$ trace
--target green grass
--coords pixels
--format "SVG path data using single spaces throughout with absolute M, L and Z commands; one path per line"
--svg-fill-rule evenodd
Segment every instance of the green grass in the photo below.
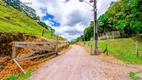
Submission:
M 104 40 L 99 40 L 98 47 L 100 48 L 98 49 L 105 50 L 105 47 L 106 49 L 105 42 L 108 46 L 108 50 L 109 54 L 114 56 L 118 59 L 127 62 L 125 63 L 138 64 L 142 64 L 142 38 L 122 38 L 118 39 L 114 39 Z M 139 41 L 139 51 L 140 57 L 137 58 L 136 55 L 136 41 Z M 87 42 L 85 42 L 89 44 L 91 42 L 89 41 Z
M 27 72 L 25 73 L 27 74 L 22 74 L 22 73 L 18 75 L 17 76 L 13 75 L 8 76 L 5 80 L 25 80 L 31 76 L 31 73 L 35 70 L 31 70 Z
M 35 21 L 23 14 L 19 11 L 13 8 L 14 7 L 7 6 L 0 0 L 0 32 L 12 32 L 10 33 L 16 32 L 20 32 L 25 33 L 29 35 L 34 36 L 41 37 L 42 26 L 41 26 Z M 45 32 L 44 37 L 49 38 L 50 38 L 50 31 L 49 31 L 45 29 Z M 53 38 L 55 38 L 55 35 L 53 35 Z
M 130 72 L 129 75 L 130 79 L 133 80 L 141 80 L 141 78 L 135 75 L 137 74 L 133 72 Z

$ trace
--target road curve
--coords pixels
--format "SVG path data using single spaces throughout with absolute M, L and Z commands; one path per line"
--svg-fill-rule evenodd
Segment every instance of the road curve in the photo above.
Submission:
M 100 59 L 100 58 L 96 56 L 92 56 L 88 54 L 84 47 L 79 46 L 77 45 L 73 45 L 71 49 L 69 50 L 64 54 L 58 57 L 53 59 L 50 61 L 46 63 L 42 66 L 36 71 L 32 73 L 32 76 L 27 80 L 130 80 L 129 77 L 128 73 L 132 71 L 137 71 L 137 67 L 129 66 L 118 64 L 114 64 L 109 62 L 105 62 Z

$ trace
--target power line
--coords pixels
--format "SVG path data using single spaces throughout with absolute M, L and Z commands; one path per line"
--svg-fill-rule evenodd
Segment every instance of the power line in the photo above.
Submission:
M 109 4 L 113 1 L 112 0 L 106 5 L 105 6 L 102 10 L 98 12 L 99 14 L 103 12 L 105 10 L 108 5 L 111 5 Z
M 97 13 L 99 13 L 103 12 L 106 8 L 112 1 L 112 0 L 102 9 L 102 10 Z

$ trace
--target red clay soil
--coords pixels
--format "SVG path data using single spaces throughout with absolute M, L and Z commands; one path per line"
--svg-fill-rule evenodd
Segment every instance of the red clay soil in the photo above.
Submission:
M 120 61 L 112 61 L 111 63 L 111 59 L 108 59 L 108 61 L 105 61 L 98 56 L 92 56 L 84 49 L 86 48 L 77 45 L 73 45 L 73 47 L 68 51 L 64 54 L 51 60 L 48 62 L 47 62 L 36 71 L 32 73 L 32 76 L 27 80 L 130 80 L 128 72 L 135 72 L 139 70 L 139 66 L 133 65 L 129 65 L 124 63 Z
M 47 57 L 34 60 L 35 61 L 28 60 L 30 61 L 20 62 L 20 64 L 25 71 L 32 70 L 37 68 L 41 65 L 40 64 L 53 58 L 57 56 L 56 55 L 52 55 L 52 56 Z M 3 80 L 8 76 L 12 74 L 16 75 L 20 73 L 21 73 L 21 71 L 17 65 L 13 63 L 12 64 L 12 60 L 10 60 L 3 70 L 0 72 L 0 80 Z
M 4 68 L 1 72 L 0 70 L 0 80 L 3 80 L 8 76 L 12 74 L 16 75 L 20 73 L 21 73 L 21 71 L 14 62 L 13 64 L 12 62 L 11 55 L 7 55 L 7 56 L 0 57 L 0 62 L 3 66 L 1 67 Z M 36 59 L 30 60 L 24 62 L 20 62 L 20 64 L 24 69 L 25 71 L 32 70 L 39 67 L 40 64 L 53 58 L 57 56 L 56 55 L 52 55 L 50 56 L 44 57 Z M 35 37 L 29 37 L 24 41 L 27 42 L 33 41 L 36 42 L 43 42 L 56 41 L 54 40 L 44 38 L 40 38 L 36 39 Z M 21 48 L 17 49 L 17 55 L 21 55 L 26 53 L 32 50 L 30 49 L 19 49 Z M 59 44 L 58 48 L 59 46 L 59 51 L 68 47 L 68 45 L 61 40 L 61 42 L 60 40 L 58 44 Z M 12 45 L 11 42 L 10 45 Z

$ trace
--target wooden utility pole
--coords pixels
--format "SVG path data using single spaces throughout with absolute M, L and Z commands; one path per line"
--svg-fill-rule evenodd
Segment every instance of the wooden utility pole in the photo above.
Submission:
M 98 38 L 97 25 L 97 4 L 96 0 L 94 0 L 94 54 L 97 55 L 98 51 Z
M 79 2 L 84 2 L 93 7 L 94 15 L 94 50 L 93 54 L 97 55 L 98 53 L 98 37 L 97 24 L 97 1 L 95 0 L 89 0 L 90 3 L 94 2 L 93 3 L 93 6 L 87 2 L 84 0 L 79 0 Z

